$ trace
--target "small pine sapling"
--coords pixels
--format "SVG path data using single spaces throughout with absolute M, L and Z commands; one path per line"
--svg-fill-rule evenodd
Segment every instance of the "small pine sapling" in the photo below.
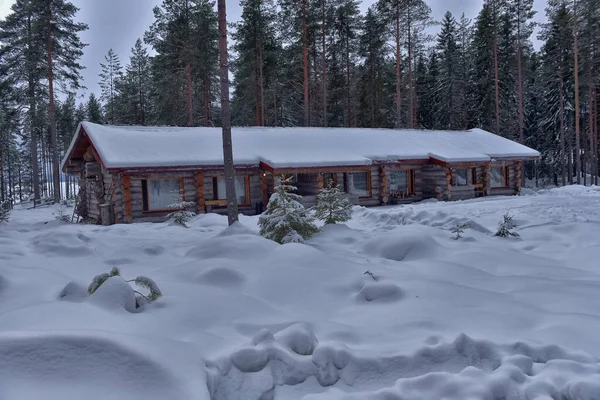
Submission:
M 450 232 L 456 235 L 454 238 L 456 240 L 462 238 L 461 234 L 464 233 L 465 229 L 469 228 L 469 223 L 457 223 L 455 226 L 450 229 Z
M 513 231 L 519 226 L 513 221 L 513 216 L 508 213 L 503 216 L 503 221 L 499 222 L 498 226 L 498 230 L 494 236 L 501 237 L 509 237 L 518 238 L 521 236 L 517 232 Z
M 316 204 L 314 208 L 316 218 L 322 220 L 327 224 L 333 224 L 350 220 L 352 215 L 352 206 L 348 199 L 342 197 L 342 192 L 339 186 L 333 186 L 333 180 L 330 179 L 324 188 L 319 191 Z
M 187 224 L 196 214 L 191 211 L 187 211 L 186 208 L 195 206 L 195 202 L 184 201 L 183 190 L 176 190 L 172 192 L 174 200 L 174 203 L 170 204 L 167 208 L 177 210 L 168 214 L 166 217 L 170 219 L 174 222 L 187 228 Z
M 280 184 L 275 187 L 275 193 L 272 194 L 265 212 L 259 217 L 260 235 L 281 244 L 286 243 L 302 243 L 320 231 L 314 222 L 314 219 L 305 208 L 302 203 L 302 197 L 294 192 L 298 189 L 291 184 L 292 177 L 288 177 L 282 176 Z
M 67 212 L 66 204 L 64 204 L 61 200 L 60 206 L 56 209 L 56 213 L 54 214 L 55 220 L 67 223 L 71 223 L 72 221 L 72 216 L 70 216 Z
M 150 294 L 145 295 L 134 289 L 135 293 L 141 296 L 149 303 L 156 300 L 162 296 L 162 292 L 154 280 L 144 276 L 138 276 L 137 278 L 130 280 L 126 280 L 126 282 L 134 282 L 138 286 L 148 290 Z M 121 276 L 120 271 L 117 267 L 113 267 L 109 273 L 105 273 L 95 276 L 92 282 L 88 287 L 87 291 L 88 295 L 92 295 L 103 284 L 109 279 L 116 276 Z

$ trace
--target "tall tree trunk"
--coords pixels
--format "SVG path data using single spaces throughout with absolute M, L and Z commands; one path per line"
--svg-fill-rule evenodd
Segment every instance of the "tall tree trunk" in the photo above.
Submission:
M 519 139 L 519 143 L 524 144 L 524 127 L 523 104 L 523 89 L 522 66 L 522 59 L 521 28 L 521 0 L 518 0 L 517 5 L 518 18 L 517 19 L 517 55 L 518 83 L 518 119 Z
M 53 200 L 57 203 L 59 202 L 61 197 L 60 178 L 60 163 L 57 139 L 56 118 L 55 109 L 53 78 L 53 54 L 52 43 L 53 39 L 52 34 L 52 17 L 50 0 L 47 0 L 46 4 L 48 13 L 47 30 L 47 59 L 48 75 L 49 97 L 49 112 L 50 134 L 50 146 L 52 157 L 53 195 Z
M 560 132 L 560 138 L 561 160 L 561 180 L 562 186 L 566 186 L 566 176 L 565 159 L 567 155 L 566 153 L 565 138 L 565 126 L 564 115 L 565 111 L 564 102 L 564 87 L 562 69 L 562 65 L 560 68 L 560 83 L 559 104 L 560 112 L 559 110 Z
M 580 112 L 579 105 L 579 82 L 578 59 L 578 43 L 577 20 L 577 5 L 576 0 L 573 0 L 574 26 L 573 24 L 574 46 L 574 80 L 575 102 L 575 149 L 576 181 L 578 185 L 580 183 L 581 161 L 580 136 L 580 125 L 579 116 Z
M 303 60 L 303 65 L 304 81 L 303 85 L 304 89 L 304 126 L 310 126 L 309 87 L 309 67 L 308 62 L 307 23 L 307 0 L 302 0 L 302 38 Z
M 322 103 L 323 101 L 322 108 L 323 117 L 322 125 L 327 128 L 327 84 L 326 61 L 326 0 L 322 0 Z
M 37 134 L 36 130 L 37 120 L 37 103 L 36 95 L 35 66 L 28 65 L 28 87 L 29 109 L 30 124 L 31 134 L 30 147 L 32 170 L 32 182 L 34 198 L 34 201 L 40 199 L 40 185 L 39 174 L 38 151 Z M 32 27 L 31 16 L 28 16 L 27 20 L 28 42 L 28 53 L 33 53 L 33 31 Z M 29 64 L 33 64 L 33 60 L 28 60 Z
M 499 93 L 499 81 L 498 58 L 498 49 L 497 40 L 498 39 L 494 38 L 493 46 L 494 54 L 494 63 L 495 85 L 495 111 L 496 117 L 495 126 L 496 134 L 500 136 L 500 116 Z
M 351 98 L 351 79 L 350 58 L 349 39 L 350 38 L 346 37 L 346 54 L 347 86 L 346 95 L 347 99 L 346 104 L 347 112 L 346 110 L 347 118 L 347 127 L 353 127 L 352 121 Z
M 395 84 L 396 88 L 395 92 L 396 116 L 395 127 L 399 129 L 402 125 L 402 102 L 401 89 L 402 85 L 401 80 L 401 50 L 400 43 L 401 39 L 400 34 L 400 13 L 399 4 L 396 5 L 395 28 L 395 46 L 396 44 L 395 53 L 396 63 L 395 80 Z
M 192 83 L 191 64 L 192 63 L 188 62 L 186 67 L 187 83 L 187 94 L 188 116 L 188 126 L 192 127 L 193 125 L 194 127 L 193 112 L 192 89 Z
M 231 117 L 229 99 L 229 70 L 228 59 L 227 34 L 226 0 L 218 0 L 218 18 L 219 38 L 220 72 L 221 106 L 223 151 L 226 189 L 226 194 L 229 226 L 238 221 L 238 206 L 235 188 L 235 174 L 233 156 L 233 150 L 231 128 Z
M 264 90 L 264 79 L 263 72 L 264 68 L 263 61 L 263 45 L 261 40 L 259 51 L 259 72 L 260 106 L 260 126 L 265 126 L 265 111 Z
M 254 90 L 255 112 L 255 126 L 261 126 L 260 117 L 260 94 L 259 85 L 260 87 L 259 80 L 259 75 L 257 71 L 258 67 L 257 57 L 257 50 L 255 47 L 252 63 L 252 75 L 254 83 Z
M 599 166 L 598 139 L 598 129 L 597 118 L 598 114 L 597 105 L 598 101 L 597 96 L 597 88 L 594 83 L 593 94 L 593 105 L 594 103 L 593 111 L 593 115 L 592 119 L 593 121 L 592 127 L 593 125 L 593 142 L 592 151 L 594 155 L 594 165 L 593 169 L 594 179 L 594 184 L 598 185 Z
M 206 79 L 204 82 L 204 88 L 203 92 L 204 96 L 204 126 L 210 126 L 212 125 L 210 119 L 210 94 L 209 85 Z
M 411 20 L 410 9 L 411 8 L 407 7 L 407 25 L 408 39 L 407 43 L 408 47 L 408 67 L 409 89 L 409 128 L 414 128 L 415 111 L 414 102 L 414 85 L 412 73 L 412 51 L 411 28 Z

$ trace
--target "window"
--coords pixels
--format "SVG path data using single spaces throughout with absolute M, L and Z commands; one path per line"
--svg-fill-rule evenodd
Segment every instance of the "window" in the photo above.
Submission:
M 336 181 L 337 179 L 335 178 L 333 173 L 324 173 L 322 174 L 323 182 L 323 186 L 326 187 L 328 186 L 329 182 L 332 182 L 332 186 L 336 186 Z
M 494 168 L 490 168 L 489 172 L 490 184 L 491 188 L 508 187 L 508 167 L 496 167 Z
M 453 182 L 453 186 L 465 186 L 472 185 L 473 183 L 472 178 L 473 180 L 473 174 L 472 169 L 457 169 L 455 170 L 454 171 Z
M 182 179 L 149 179 L 147 180 L 142 180 L 143 208 L 144 211 L 159 211 L 169 209 L 169 206 L 179 201 L 180 191 L 182 188 Z
M 390 196 L 402 196 L 412 194 L 414 194 L 415 190 L 414 183 L 414 170 L 406 170 L 402 171 L 394 171 L 389 173 L 389 180 Z
M 234 179 L 237 200 L 239 204 L 250 204 L 249 183 L 249 176 L 236 176 Z M 218 200 L 226 201 L 226 186 L 225 177 L 213 177 L 213 200 Z
M 369 172 L 358 172 L 354 173 L 347 173 L 346 177 L 347 185 L 347 192 L 351 194 L 357 195 L 360 197 L 367 197 L 371 196 L 371 181 Z

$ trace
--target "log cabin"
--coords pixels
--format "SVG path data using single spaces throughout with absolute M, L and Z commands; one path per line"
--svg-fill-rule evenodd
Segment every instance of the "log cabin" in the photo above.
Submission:
M 483 130 L 452 131 L 401 130 L 350 128 L 278 128 L 251 127 L 232 129 L 236 175 L 235 183 L 240 212 L 249 215 L 262 212 L 281 175 L 292 176 L 306 207 L 314 206 L 318 192 L 329 180 L 340 186 L 353 205 L 372 206 L 410 203 L 432 198 L 443 200 L 464 200 L 481 196 L 518 194 L 521 188 L 523 162 L 539 158 L 538 152 L 523 145 Z M 81 122 L 61 164 L 62 172 L 79 177 L 79 214 L 90 222 L 104 224 L 164 221 L 173 204 L 184 200 L 195 213 L 226 213 L 225 188 L 221 128 L 114 126 Z

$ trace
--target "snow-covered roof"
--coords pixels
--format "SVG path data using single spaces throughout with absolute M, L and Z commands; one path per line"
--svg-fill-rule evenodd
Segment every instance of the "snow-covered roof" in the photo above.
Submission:
M 488 161 L 497 158 L 523 158 L 540 157 L 538 152 L 520 144 L 480 129 L 464 131 L 401 130 L 352 128 L 309 128 L 299 127 L 287 128 L 246 127 L 232 129 L 235 165 L 253 165 L 263 162 L 274 169 L 285 168 L 368 165 L 378 161 L 411 160 L 424 160 L 433 158 L 447 163 Z M 99 125 L 88 122 L 82 122 L 63 162 L 64 166 L 81 133 L 83 127 L 106 168 L 171 167 L 223 165 L 222 136 L 221 128 L 156 127 Z

